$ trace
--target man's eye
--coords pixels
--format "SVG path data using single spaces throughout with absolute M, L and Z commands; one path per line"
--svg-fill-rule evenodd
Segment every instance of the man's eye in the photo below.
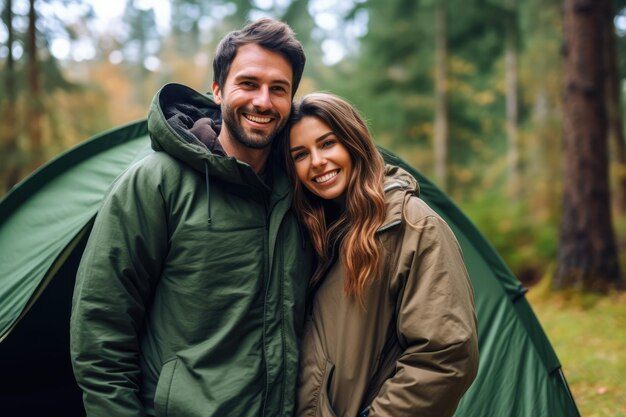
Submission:
M 282 93 L 286 93 L 287 91 L 285 87 L 281 86 L 275 86 L 271 88 L 273 89 L 271 90 Z

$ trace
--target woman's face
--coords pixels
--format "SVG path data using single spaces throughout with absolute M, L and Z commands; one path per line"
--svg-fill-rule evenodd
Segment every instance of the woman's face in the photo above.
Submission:
M 297 177 L 308 190 L 321 198 L 329 200 L 336 200 L 342 204 L 352 172 L 352 160 L 347 149 L 327 124 L 317 117 L 305 116 L 291 127 L 290 136 L 290 152 L 294 165 Z

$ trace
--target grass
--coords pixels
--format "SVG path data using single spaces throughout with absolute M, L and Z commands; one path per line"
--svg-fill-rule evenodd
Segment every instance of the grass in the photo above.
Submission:
M 538 285 L 529 290 L 528 299 L 551 342 L 560 360 L 566 377 L 582 417 L 626 417 L 626 293 L 603 296 L 575 293 L 549 293 L 545 279 Z

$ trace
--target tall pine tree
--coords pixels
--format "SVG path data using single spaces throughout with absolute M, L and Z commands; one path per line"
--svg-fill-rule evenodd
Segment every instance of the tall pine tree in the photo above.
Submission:
M 595 291 L 605 291 L 622 283 L 612 226 L 608 175 L 607 138 L 607 115 L 604 79 L 605 15 L 609 0 L 563 0 L 564 24 L 564 38 L 565 80 L 563 100 L 564 181 L 562 218 L 560 228 L 560 244 L 558 252 L 558 265 L 554 279 L 554 285 L 557 289 L 572 288 Z

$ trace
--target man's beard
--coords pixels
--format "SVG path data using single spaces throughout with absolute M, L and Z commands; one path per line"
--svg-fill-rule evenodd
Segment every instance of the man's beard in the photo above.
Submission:
M 275 129 L 266 134 L 252 132 L 252 136 L 246 133 L 237 116 L 230 106 L 223 102 L 222 109 L 222 120 L 231 137 L 238 142 L 246 147 L 254 149 L 263 149 L 270 145 L 272 141 L 277 135 L 284 125 L 284 123 L 276 125 Z M 262 112 L 252 111 L 248 113 L 255 113 L 261 115 L 273 117 L 278 120 L 279 116 L 274 112 Z

